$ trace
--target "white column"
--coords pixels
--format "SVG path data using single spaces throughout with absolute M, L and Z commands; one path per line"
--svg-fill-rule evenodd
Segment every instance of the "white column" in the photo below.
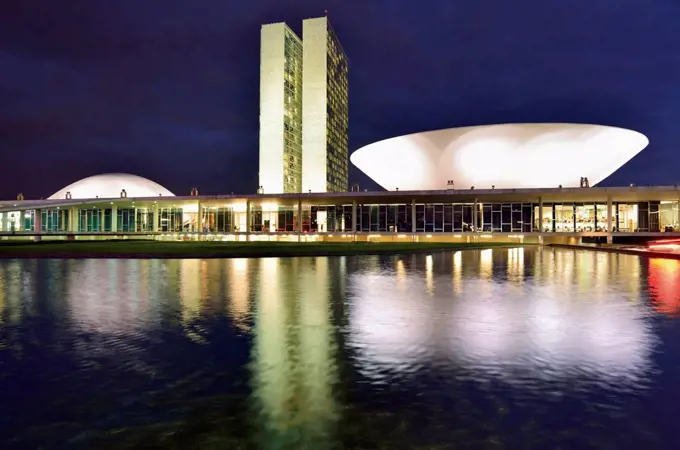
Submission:
M 5 212 L 6 213 L 0 213 L 1 218 L 2 218 L 0 222 L 0 230 L 4 232 L 8 232 L 9 230 L 9 223 L 8 221 L 9 217 L 9 213 Z
M 613 206 L 612 197 L 608 195 L 607 200 L 607 224 L 606 226 L 607 232 L 612 233 L 613 231 Z
M 100 210 L 99 216 L 100 215 L 99 227 L 98 231 L 101 232 L 103 232 L 105 228 L 105 222 L 104 224 L 105 218 L 105 210 L 106 209 L 102 208 Z
M 416 203 L 414 198 L 411 202 L 411 229 L 412 233 L 416 233 L 416 223 L 417 225 L 416 216 Z
M 154 232 L 158 232 L 159 230 L 159 207 L 156 203 L 156 205 L 153 205 L 153 216 L 152 231 Z
M 198 201 L 197 204 L 197 211 L 196 228 L 195 232 L 202 233 L 204 232 L 203 223 L 203 215 L 202 206 L 200 201 Z
M 117 232 L 118 230 L 118 225 L 117 221 L 118 213 L 118 209 L 116 204 L 113 204 L 111 208 L 112 223 L 111 227 L 111 231 L 113 232 Z
M 38 236 L 43 233 L 42 232 L 42 210 L 37 208 L 34 212 L 34 225 L 33 229 L 34 233 L 38 234 L 38 235 L 33 238 L 37 241 L 41 240 L 41 236 Z
M 36 233 L 42 233 L 42 210 L 37 208 L 34 212 L 34 224 L 33 231 Z
M 79 231 L 78 225 L 79 219 L 78 214 L 79 210 L 76 208 L 70 208 L 69 213 L 69 231 L 75 233 Z
M 534 231 L 543 232 L 543 230 L 544 232 L 542 222 L 543 224 L 543 216 L 544 212 L 543 207 L 543 198 L 539 196 L 538 202 L 539 200 L 539 207 L 537 225 L 537 230 Z
M 352 209 L 351 214 L 352 212 L 351 221 L 351 227 L 352 233 L 356 233 L 357 223 L 357 212 L 356 214 L 357 205 L 356 201 L 352 201 Z
M 297 208 L 297 227 L 298 243 L 301 239 L 302 227 L 302 203 L 301 199 L 298 199 Z
M 250 241 L 250 233 L 252 225 L 251 214 L 251 202 L 249 199 L 246 203 L 246 241 Z
M 472 225 L 475 232 L 477 231 L 478 225 L 478 202 L 476 198 L 475 198 L 473 202 L 473 210 Z

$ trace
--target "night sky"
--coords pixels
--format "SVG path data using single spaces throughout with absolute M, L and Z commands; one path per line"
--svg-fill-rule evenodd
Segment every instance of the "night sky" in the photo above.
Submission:
M 650 146 L 602 184 L 674 184 L 680 182 L 680 2 L 676 0 L 531 0 L 353 1 L 120 0 L 9 0 L 0 2 L 0 198 L 13 198 L 21 191 L 29 198 L 47 197 L 64 186 L 86 176 L 108 172 L 128 172 L 153 179 L 180 196 L 196 186 L 204 193 L 253 193 L 257 187 L 260 24 L 285 21 L 300 34 L 302 18 L 322 16 L 325 8 L 350 61 L 350 152 L 373 141 L 414 132 L 458 126 L 507 122 L 572 122 L 604 124 L 635 129 L 649 136 Z M 365 188 L 375 187 L 360 171 L 351 167 L 350 178 Z

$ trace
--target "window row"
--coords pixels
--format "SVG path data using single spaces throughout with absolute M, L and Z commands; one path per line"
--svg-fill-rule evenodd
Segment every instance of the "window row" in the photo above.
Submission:
M 245 210 L 228 207 L 203 207 L 200 213 L 178 208 L 159 208 L 155 228 L 153 208 L 116 208 L 115 230 L 121 232 L 181 232 L 186 231 L 199 232 L 293 232 L 299 230 L 303 232 L 423 232 L 429 233 L 478 231 L 485 232 L 606 232 L 611 225 L 611 231 L 626 232 L 651 232 L 680 230 L 680 213 L 677 202 L 632 202 L 616 202 L 612 204 L 610 221 L 606 203 L 545 203 L 541 206 L 536 203 L 474 203 L 402 204 L 379 204 L 357 205 L 353 215 L 353 205 L 303 206 L 300 218 L 296 206 L 276 206 L 263 208 L 252 204 L 249 224 Z M 82 232 L 110 232 L 114 230 L 113 208 L 78 209 L 75 218 L 70 217 L 69 210 L 43 209 L 38 217 L 31 211 L 4 213 L 1 225 L 3 231 L 33 231 L 37 224 L 42 232 L 66 232 L 72 229 Z M 343 180 L 328 180 L 329 187 Z

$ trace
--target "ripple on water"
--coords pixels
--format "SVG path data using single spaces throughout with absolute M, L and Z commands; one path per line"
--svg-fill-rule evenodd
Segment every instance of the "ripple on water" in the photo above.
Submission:
M 161 448 L 216 447 L 231 448 L 447 448 L 452 441 L 472 449 L 503 445 L 509 448 L 662 448 L 671 442 L 676 428 L 667 418 L 678 404 L 670 393 L 680 373 L 680 324 L 676 315 L 680 296 L 680 266 L 644 260 L 633 256 L 518 248 L 387 257 L 287 258 L 216 260 L 118 260 L 0 261 L 0 440 L 5 448 L 137 448 L 141 444 Z

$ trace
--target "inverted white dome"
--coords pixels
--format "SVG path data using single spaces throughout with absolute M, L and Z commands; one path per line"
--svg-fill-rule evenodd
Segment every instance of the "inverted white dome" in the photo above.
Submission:
M 127 197 L 133 198 L 138 197 L 158 197 L 160 193 L 164 197 L 173 196 L 175 195 L 162 186 L 148 179 L 134 175 L 128 174 L 117 173 L 113 174 L 104 174 L 88 177 L 67 186 L 49 197 L 49 199 L 65 199 L 69 191 L 72 199 L 109 198 L 120 198 L 122 190 L 126 191 Z
M 601 182 L 647 146 L 650 141 L 642 134 L 631 130 L 607 126 L 578 124 L 501 124 L 447 129 L 413 134 L 380 141 L 361 148 L 351 155 L 351 162 L 386 190 L 417 190 L 446 189 L 448 180 L 453 180 L 455 188 L 467 189 L 473 186 L 479 189 L 539 188 L 554 187 L 579 187 L 581 177 L 587 177 L 591 186 Z

